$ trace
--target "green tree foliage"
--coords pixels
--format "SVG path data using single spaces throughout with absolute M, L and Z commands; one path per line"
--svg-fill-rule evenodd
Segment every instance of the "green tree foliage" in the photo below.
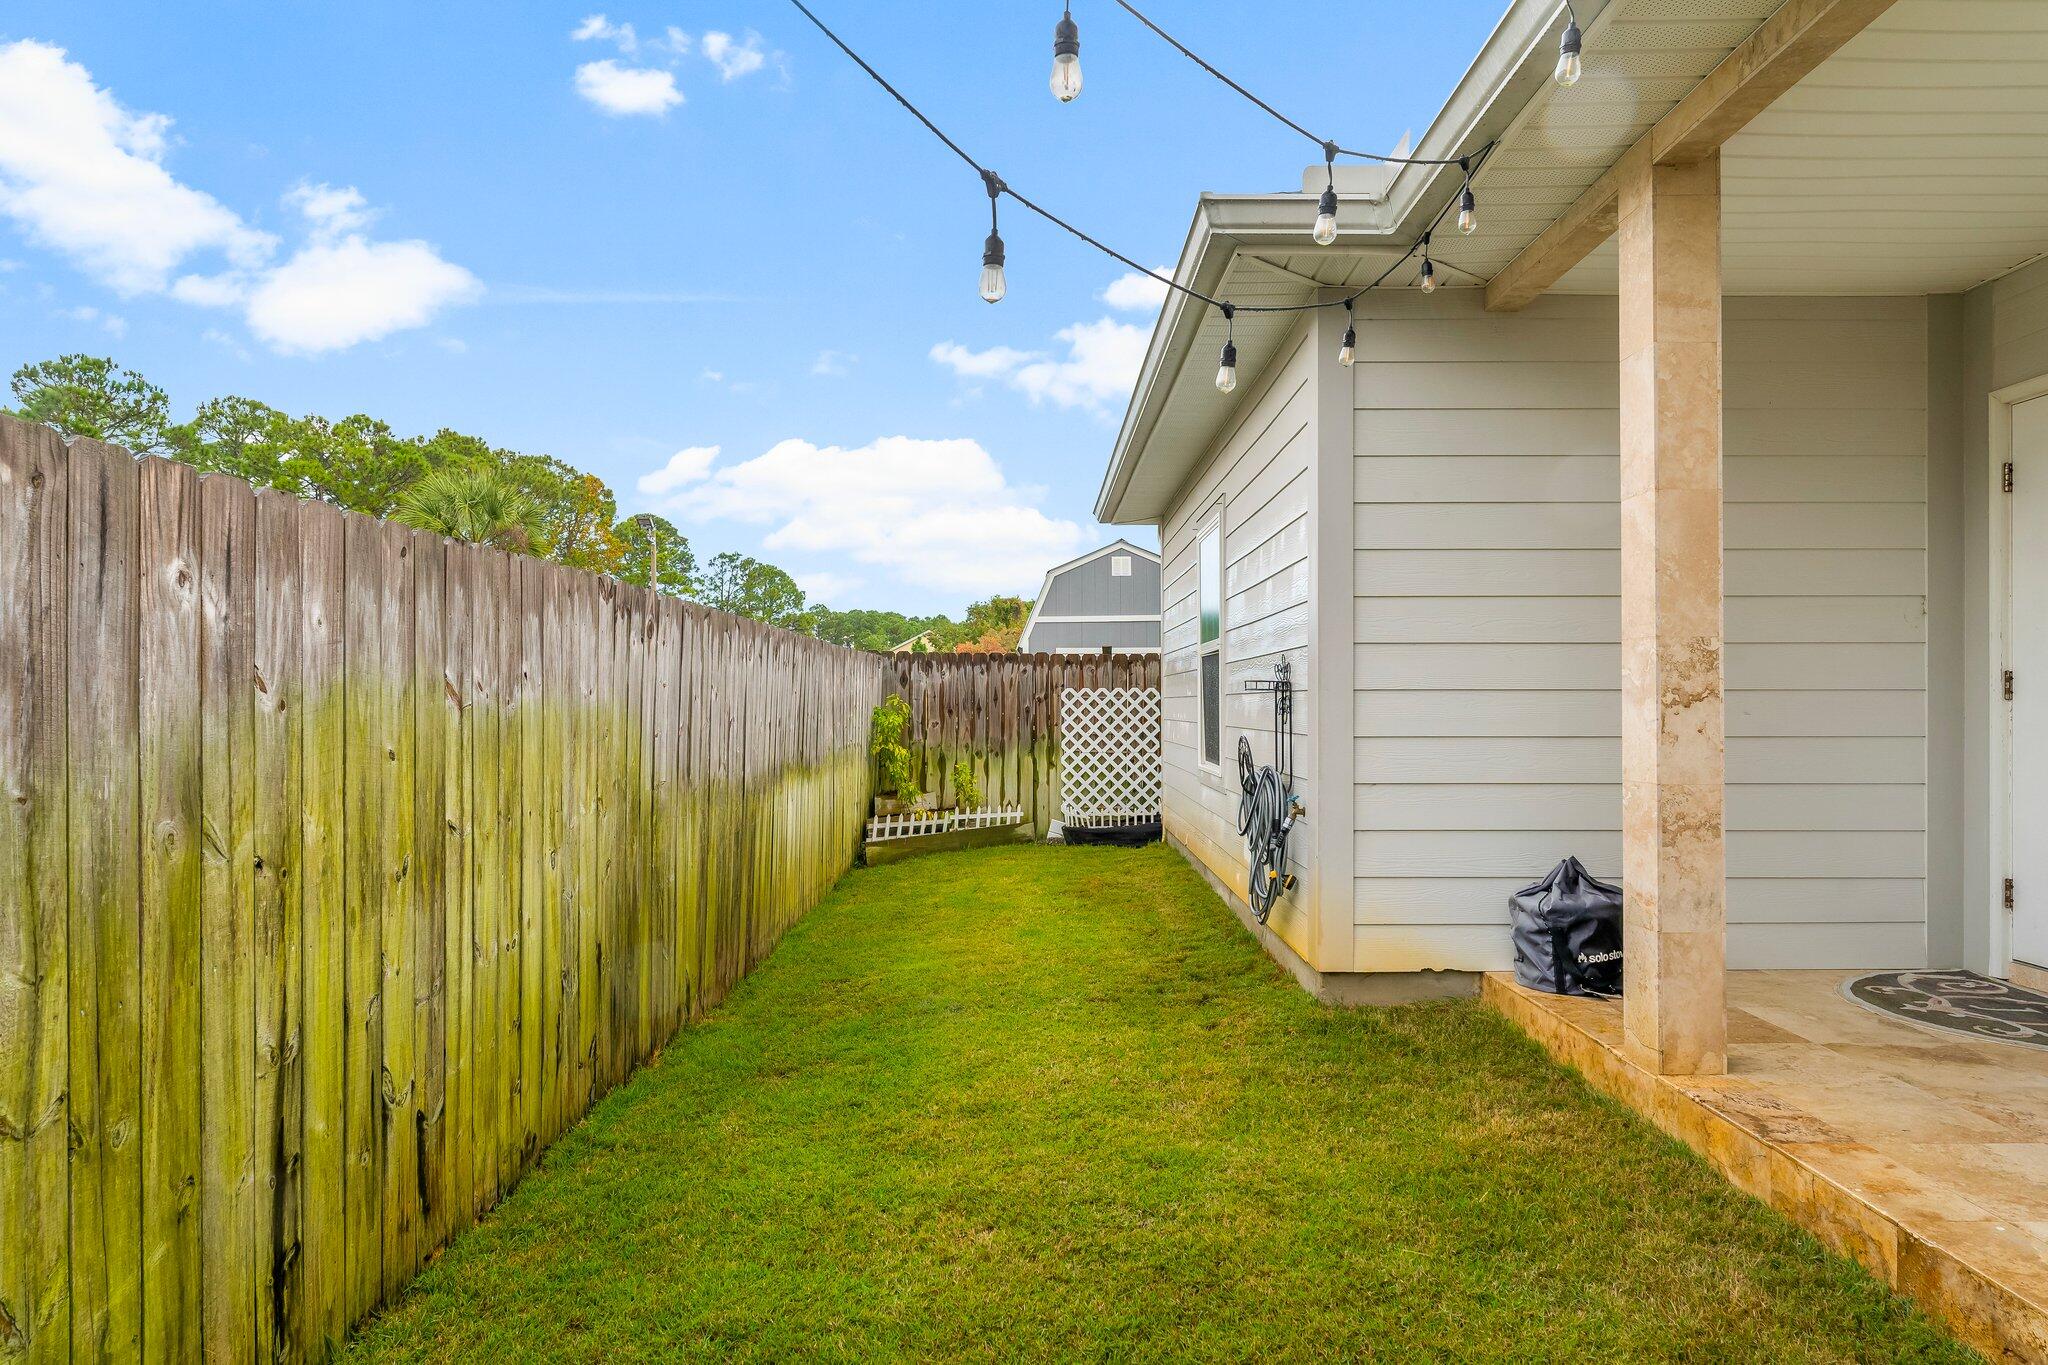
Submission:
M 885 652 L 897 645 L 927 631 L 953 625 L 945 616 L 913 617 L 890 611 L 868 610 L 835 611 L 825 607 L 813 607 L 813 633 L 822 640 L 847 647 L 875 652 Z
M 520 553 L 529 553 L 533 540 L 536 510 L 522 491 L 498 468 L 482 465 L 444 465 L 409 485 L 400 496 L 397 517 L 406 524 L 464 542 Z
M 812 624 L 806 613 L 803 592 L 785 571 L 741 554 L 726 551 L 710 560 L 699 585 L 699 597 L 707 606 L 786 628 L 804 630 Z
M 23 366 L 11 378 L 19 416 L 54 427 L 68 436 L 80 436 L 113 443 L 140 454 L 162 453 L 168 449 L 169 405 L 166 393 L 135 373 L 121 369 L 110 359 L 74 354 Z
M 649 587 L 652 575 L 658 565 L 659 582 L 651 584 L 670 596 L 689 596 L 695 591 L 697 564 L 688 541 L 667 519 L 651 514 L 644 514 L 621 520 L 613 530 L 613 538 L 620 548 L 619 566 L 616 575 L 620 580 Z
M 1033 603 L 1019 597 L 998 595 L 970 604 L 961 623 L 950 623 L 938 633 L 937 641 L 941 649 L 988 653 L 1016 652 Z

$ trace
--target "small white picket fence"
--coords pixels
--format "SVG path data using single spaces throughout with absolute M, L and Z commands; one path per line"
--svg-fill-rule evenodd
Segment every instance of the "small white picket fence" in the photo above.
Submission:
M 919 811 L 871 818 L 867 825 L 868 842 L 881 842 L 950 832 L 955 830 L 994 828 L 1021 824 L 1025 818 L 1021 808 L 986 808 L 966 811 Z

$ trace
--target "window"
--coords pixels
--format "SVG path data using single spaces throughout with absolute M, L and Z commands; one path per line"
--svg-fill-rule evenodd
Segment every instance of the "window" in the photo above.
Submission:
M 1111 573 L 1113 577 L 1130 577 L 1132 572 L 1132 556 L 1120 554 L 1111 557 Z
M 1198 545 L 1199 662 L 1201 697 L 1201 761 L 1212 768 L 1221 766 L 1221 619 L 1222 601 L 1221 532 L 1220 514 L 1213 516 L 1201 534 Z

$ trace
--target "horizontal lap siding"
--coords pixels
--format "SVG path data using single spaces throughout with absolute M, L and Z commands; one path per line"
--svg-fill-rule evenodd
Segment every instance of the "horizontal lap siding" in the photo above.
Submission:
M 1290 660 L 1298 688 L 1308 685 L 1310 467 L 1315 451 L 1314 364 L 1306 332 L 1288 347 L 1262 387 L 1251 394 L 1162 527 L 1162 683 L 1165 711 L 1165 823 L 1202 864 L 1241 895 L 1244 889 L 1246 854 L 1236 826 L 1239 791 L 1234 753 L 1240 736 L 1249 736 L 1260 763 L 1272 761 L 1271 700 L 1248 689 L 1249 680 L 1270 677 L 1276 660 Z M 1222 509 L 1224 571 L 1221 772 L 1208 771 L 1200 765 L 1200 711 L 1196 557 L 1200 531 L 1220 502 Z M 1295 712 L 1297 790 L 1307 790 L 1314 754 L 1307 737 L 1307 697 L 1301 696 Z M 1285 901 L 1274 911 L 1273 927 L 1299 951 L 1307 952 L 1306 921 Z M 1295 839 L 1289 851 L 1304 886 L 1311 886 L 1314 871 L 1309 840 Z
M 1486 316 L 1475 298 L 1457 293 L 1362 323 L 1356 390 L 1354 543 L 1356 968 L 1507 967 L 1506 895 L 1569 852 L 1610 878 L 1620 876 L 1619 534 L 1614 300 L 1552 297 L 1521 316 Z M 1726 589 L 1730 959 L 1733 966 L 1913 964 L 1926 954 L 1926 310 L 1923 300 L 1734 300 L 1726 307 Z

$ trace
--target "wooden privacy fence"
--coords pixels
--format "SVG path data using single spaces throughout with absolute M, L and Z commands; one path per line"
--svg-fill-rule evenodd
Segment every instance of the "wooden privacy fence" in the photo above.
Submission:
M 0 1357 L 315 1359 L 506 1191 L 556 1135 L 754 964 L 855 858 L 870 788 L 868 716 L 885 689 L 889 663 L 538 561 L 458 544 L 250 486 L 0 418 L 0 1187 Z M 936 668 L 911 668 L 918 687 L 949 696 Z
M 1161 666 L 1158 654 L 1094 655 L 1041 655 L 906 654 L 888 656 L 893 690 L 903 695 L 911 708 L 912 771 L 925 791 L 938 793 L 942 806 L 954 802 L 952 768 L 964 756 L 973 766 L 984 806 L 1021 808 L 1036 836 L 1042 838 L 1057 815 L 1060 751 L 1059 695 L 1064 688 L 1158 688 Z

